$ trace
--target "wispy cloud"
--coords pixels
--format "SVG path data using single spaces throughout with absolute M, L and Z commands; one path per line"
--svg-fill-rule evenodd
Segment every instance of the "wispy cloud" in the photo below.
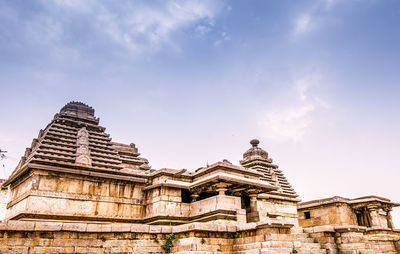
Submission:
M 222 44 L 223 42 L 230 41 L 231 39 L 227 34 L 226 32 L 223 32 L 219 35 L 222 37 L 214 42 L 214 46 L 218 46 Z
M 342 0 L 321 0 L 323 1 L 318 1 L 314 4 L 310 6 L 305 10 L 294 18 L 293 25 L 293 36 L 297 37 L 307 33 L 320 26 L 321 22 L 322 22 L 324 17 L 337 3 Z
M 12 23 L 18 29 L 16 33 L 24 37 L 24 41 L 57 47 L 65 45 L 79 47 L 84 47 L 96 41 L 96 47 L 106 44 L 114 44 L 116 48 L 127 50 L 131 53 L 139 53 L 157 50 L 164 46 L 179 50 L 179 36 L 174 36 L 187 30 L 203 35 L 213 29 L 216 17 L 223 11 L 227 11 L 223 3 L 209 0 L 202 1 L 172 0 L 150 2 L 148 1 L 120 1 L 116 4 L 108 1 L 99 1 L 57 0 L 36 2 L 36 12 L 29 15 L 22 16 L 22 7 L 17 4 L 6 5 L 8 16 L 0 13 L 0 20 L 4 23 Z M 79 42 L 71 42 L 71 38 L 79 38 Z M 76 37 L 77 33 L 81 36 Z
M 212 28 L 210 25 L 219 10 L 217 6 L 209 1 L 195 2 L 197 1 L 168 1 L 160 6 L 150 6 L 141 4 L 136 6 L 128 5 L 126 10 L 119 12 L 112 11 L 103 7 L 100 12 L 94 14 L 97 21 L 97 28 L 102 31 L 107 35 L 115 42 L 121 45 L 136 51 L 140 51 L 150 47 L 154 49 L 159 47 L 163 44 L 167 44 L 172 45 L 176 43 L 172 38 L 173 33 L 191 26 L 198 26 L 197 32 L 203 33 Z
M 311 15 L 307 13 L 305 13 L 296 19 L 295 23 L 294 32 L 295 35 L 299 35 L 304 33 L 310 30 L 311 29 L 313 24 L 311 19 Z
M 312 116 L 315 111 L 322 108 L 330 108 L 329 104 L 325 101 L 317 96 L 309 96 L 309 91 L 311 87 L 316 86 L 321 82 L 321 78 L 317 75 L 310 75 L 296 80 L 293 82 L 292 89 L 295 93 L 296 97 L 296 101 L 291 105 L 269 109 L 260 116 L 258 124 L 264 137 L 275 142 L 283 142 L 287 141 L 298 142 L 303 138 L 313 121 Z

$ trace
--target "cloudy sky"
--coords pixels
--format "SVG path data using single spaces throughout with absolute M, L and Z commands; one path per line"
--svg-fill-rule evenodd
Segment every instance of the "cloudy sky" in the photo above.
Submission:
M 204 165 L 226 159 L 236 164 L 249 146 L 248 140 L 256 137 L 284 172 L 303 201 L 338 195 L 351 198 L 374 194 L 400 202 L 400 167 L 398 161 L 400 150 L 400 2 L 396 0 L 377 1 L 373 0 L 263 1 L 82 1 L 74 0 L 34 1 L 0 1 L 0 149 L 9 151 L 0 171 L 0 178 L 6 178 L 14 168 L 25 149 L 65 103 L 74 100 L 82 101 L 94 107 L 102 125 L 116 142 L 135 143 L 144 157 L 148 158 L 152 167 L 157 169 L 164 167 L 193 170 Z M 395 224 L 400 227 L 400 207 L 394 211 Z

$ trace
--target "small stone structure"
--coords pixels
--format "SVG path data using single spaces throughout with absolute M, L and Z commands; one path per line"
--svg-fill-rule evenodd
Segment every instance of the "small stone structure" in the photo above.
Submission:
M 356 199 L 334 198 L 301 203 L 297 195 L 282 172 L 256 140 L 251 141 L 251 148 L 245 152 L 239 166 L 224 160 L 192 172 L 185 170 L 168 169 L 152 170 L 147 159 L 141 157 L 135 144 L 127 145 L 113 142 L 94 114 L 94 109 L 80 102 L 71 102 L 64 106 L 26 150 L 19 164 L 10 177 L 1 185 L 0 198 L 0 214 L 4 220 L 0 223 L 0 253 L 212 253 L 399 253 L 400 230 L 394 229 L 390 214 L 391 208 L 399 205 L 387 199 L 373 196 Z

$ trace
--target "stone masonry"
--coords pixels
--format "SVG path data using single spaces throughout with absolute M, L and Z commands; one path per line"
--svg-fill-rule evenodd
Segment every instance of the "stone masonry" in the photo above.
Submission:
M 353 199 L 337 197 L 300 203 L 298 196 L 281 170 L 260 146 L 257 139 L 251 141 L 251 147 L 244 154 L 239 166 L 224 160 L 192 172 L 185 169 L 152 169 L 147 159 L 141 157 L 135 144 L 123 144 L 114 142 L 101 126 L 93 108 L 81 102 L 70 102 L 62 108 L 32 142 L 9 178 L 1 183 L 0 200 L 0 253 L 194 253 L 198 254 L 219 253 L 346 253 L 350 254 L 369 253 L 400 253 L 400 230 L 395 229 L 390 214 L 392 208 L 400 205 L 382 197 L 370 196 Z

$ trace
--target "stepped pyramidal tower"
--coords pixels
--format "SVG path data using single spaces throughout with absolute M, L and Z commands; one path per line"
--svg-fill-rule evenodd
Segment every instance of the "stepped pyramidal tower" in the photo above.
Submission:
M 185 169 L 152 169 L 147 159 L 141 157 L 135 144 L 123 144 L 114 142 L 101 126 L 93 108 L 81 102 L 70 102 L 62 108 L 32 142 L 9 178 L 1 183 L 0 197 L 2 221 L 0 225 L 0 253 L 208 253 L 340 253 L 400 253 L 400 230 L 395 230 L 390 213 L 392 208 L 400 205 L 385 198 L 373 196 L 351 199 L 336 197 L 300 203 L 297 194 L 282 171 L 259 145 L 259 139 L 250 140 L 251 147 L 244 153 L 239 165 L 235 165 L 226 160 L 218 162 L 192 172 Z

